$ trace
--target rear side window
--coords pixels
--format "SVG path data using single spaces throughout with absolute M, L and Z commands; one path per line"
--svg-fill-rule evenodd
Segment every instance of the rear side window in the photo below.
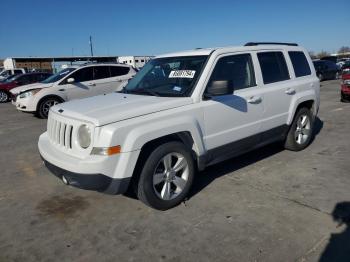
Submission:
M 219 59 L 210 78 L 209 85 L 211 85 L 213 81 L 228 81 L 234 88 L 236 90 L 242 89 L 254 86 L 256 86 L 253 66 L 251 56 L 250 54 L 241 54 L 239 55 L 227 56 Z
M 22 70 L 17 70 L 19 69 L 16 70 L 15 68 L 14 73 L 15 74 L 21 74 L 22 72 Z
M 284 56 L 282 52 L 264 52 L 262 53 L 258 53 L 258 58 L 260 65 L 262 73 L 264 84 L 267 84 L 290 79 L 288 70 L 286 62 Z
M 110 76 L 109 67 L 107 66 L 95 66 L 94 69 L 94 80 L 102 79 L 107 78 L 111 77 Z
M 129 67 L 116 66 L 112 66 L 110 67 L 111 77 L 112 77 L 125 75 L 129 73 L 130 69 Z
M 294 69 L 295 75 L 296 77 L 300 77 L 309 75 L 311 74 L 311 70 L 309 66 L 309 64 L 306 58 L 304 53 L 300 51 L 292 51 L 288 52 Z

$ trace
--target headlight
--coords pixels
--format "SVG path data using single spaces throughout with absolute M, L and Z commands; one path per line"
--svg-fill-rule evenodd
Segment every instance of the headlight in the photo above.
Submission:
M 348 80 L 343 80 L 342 83 L 346 85 L 350 85 L 350 79 Z
M 28 91 L 24 91 L 26 92 L 20 94 L 19 97 L 21 98 L 25 98 L 30 97 L 34 95 L 40 91 L 42 89 L 40 88 L 36 89 L 33 89 Z
M 89 147 L 91 143 L 91 133 L 90 128 L 86 125 L 81 125 L 78 130 L 78 141 L 80 146 L 85 149 Z

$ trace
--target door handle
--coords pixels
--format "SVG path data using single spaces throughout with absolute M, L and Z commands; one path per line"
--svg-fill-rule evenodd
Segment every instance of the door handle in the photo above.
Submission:
M 65 89 L 60 89 L 57 91 L 65 91 Z
M 247 101 L 249 103 L 253 104 L 257 104 L 261 102 L 262 100 L 263 99 L 259 96 L 260 97 L 254 96 L 250 97 Z
M 296 92 L 296 90 L 292 88 L 289 88 L 284 92 L 289 95 L 294 95 Z

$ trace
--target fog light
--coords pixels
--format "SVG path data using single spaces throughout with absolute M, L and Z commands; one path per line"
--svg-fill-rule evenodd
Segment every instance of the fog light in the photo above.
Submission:
M 65 176 L 62 176 L 62 180 L 64 184 L 68 185 L 69 183 Z

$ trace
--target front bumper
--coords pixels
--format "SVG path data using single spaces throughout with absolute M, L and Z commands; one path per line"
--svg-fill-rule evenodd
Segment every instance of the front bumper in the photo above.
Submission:
M 346 85 L 342 85 L 341 90 L 341 99 L 344 100 L 350 101 L 350 86 Z
M 68 154 L 58 149 L 50 143 L 47 133 L 43 133 L 39 139 L 38 146 L 40 154 L 47 168 L 55 175 L 61 179 L 64 175 L 70 185 L 80 188 L 101 191 L 111 194 L 121 194 L 125 193 L 127 189 L 132 176 L 132 172 L 138 156 L 138 152 L 129 152 L 111 156 L 97 156 L 91 155 L 84 158 L 79 158 Z
M 116 194 L 122 194 L 126 192 L 129 186 L 130 178 L 117 179 L 113 179 L 109 177 L 102 174 L 85 174 L 75 173 L 61 168 L 54 165 L 47 161 L 43 158 L 44 163 L 51 173 L 52 173 L 57 177 L 61 179 L 65 177 L 69 185 L 79 188 L 89 190 L 102 191 L 106 191 L 112 184 L 114 188 L 113 192 Z
M 36 110 L 36 105 L 33 100 L 33 97 L 21 98 L 17 94 L 16 100 L 12 102 L 16 107 L 18 110 L 28 112 L 35 112 Z

